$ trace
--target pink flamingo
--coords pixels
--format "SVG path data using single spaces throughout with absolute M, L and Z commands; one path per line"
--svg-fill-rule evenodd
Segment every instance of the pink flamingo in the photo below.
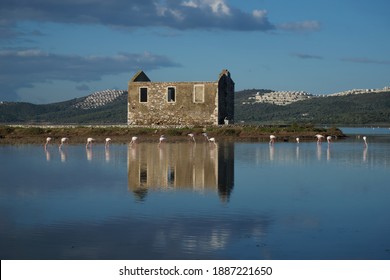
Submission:
M 87 139 L 86 148 L 88 148 L 92 146 L 92 144 L 95 140 L 96 139 L 90 137 L 88 138 Z
M 158 146 L 160 146 L 160 144 L 164 142 L 166 139 L 164 135 L 161 135 L 159 139 L 159 143 Z
M 193 133 L 189 133 L 188 135 L 191 139 L 192 137 L 193 142 L 196 142 L 194 136 L 194 134 Z
M 368 137 L 364 136 L 363 135 L 364 147 L 367 147 L 368 146 L 367 142 L 367 138 Z
M 322 142 L 322 138 L 324 138 L 324 136 L 320 134 L 316 134 L 315 137 L 317 137 L 317 143 L 321 143 Z
M 216 139 L 213 137 L 209 138 L 207 134 L 208 133 L 203 133 L 203 137 L 204 135 L 209 143 L 210 142 L 214 143 L 214 145 L 218 145 L 216 143 Z
M 270 142 L 269 142 L 271 145 L 274 144 L 276 137 L 275 135 L 270 135 Z
M 111 138 L 106 138 L 105 141 L 105 146 L 106 148 L 109 147 L 109 146 L 111 142 Z
M 131 139 L 130 145 L 135 144 L 137 141 L 138 137 L 137 136 L 133 136 Z
M 61 149 L 63 145 L 69 141 L 69 138 L 65 137 L 63 137 L 62 139 L 61 137 L 60 146 L 59 144 L 59 149 Z
M 46 149 L 48 144 L 51 142 L 52 138 L 51 137 L 47 137 L 46 140 L 44 147 Z

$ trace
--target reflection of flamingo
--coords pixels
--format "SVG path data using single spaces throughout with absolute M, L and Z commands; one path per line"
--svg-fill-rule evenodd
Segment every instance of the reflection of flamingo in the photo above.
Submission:
M 273 161 L 274 159 L 275 150 L 274 145 L 270 145 L 269 147 L 270 153 L 270 160 Z
M 320 134 L 316 134 L 315 137 L 317 137 L 317 143 L 321 143 L 322 142 L 322 138 L 324 138 L 324 136 Z
M 66 137 L 65 137 L 61 138 L 61 139 L 59 147 L 61 149 L 64 144 L 68 142 L 69 139 Z
M 93 156 L 92 149 L 86 149 L 86 154 L 88 162 L 89 161 L 91 161 Z
M 106 138 L 105 141 L 105 147 L 109 147 L 110 141 L 111 143 L 111 138 Z
M 317 145 L 317 159 L 320 160 L 321 158 L 322 150 L 322 146 L 321 145 Z
M 270 142 L 268 143 L 273 144 L 274 144 L 276 137 L 275 135 L 271 135 L 269 136 L 270 138 Z
M 161 135 L 159 139 L 159 144 L 157 145 L 161 146 L 159 145 L 164 142 L 166 139 L 164 136 L 165 135 Z
M 61 149 L 59 149 L 60 154 L 61 162 L 65 162 L 67 157 L 66 153 Z
M 52 138 L 51 137 L 47 137 L 46 140 L 45 145 L 44 146 L 46 150 L 47 145 L 51 142 Z
M 110 149 L 106 148 L 105 151 L 105 158 L 106 162 L 109 162 L 110 160 Z
M 365 146 L 363 152 L 363 161 L 366 161 L 367 159 L 367 149 L 368 151 L 367 146 Z
M 129 143 L 130 145 L 135 144 L 138 138 L 137 136 L 133 136 L 131 139 L 131 142 Z
M 46 146 L 45 149 L 46 160 L 49 161 L 51 160 L 51 155 L 49 151 L 49 150 L 46 149 Z
M 90 137 L 88 138 L 87 139 L 86 148 L 91 147 L 93 142 L 95 141 L 95 139 Z
M 188 135 L 191 139 L 192 137 L 193 142 L 196 142 L 194 136 L 194 134 L 193 133 L 189 133 Z
M 363 135 L 364 147 L 367 147 L 368 146 L 367 142 L 367 138 L 368 137 L 364 136 Z

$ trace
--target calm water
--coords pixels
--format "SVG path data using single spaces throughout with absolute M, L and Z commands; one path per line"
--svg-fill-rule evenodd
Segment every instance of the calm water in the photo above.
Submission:
M 159 147 L 154 143 L 140 143 L 135 146 L 113 145 L 108 149 L 97 144 L 87 151 L 84 145 L 68 145 L 61 150 L 52 145 L 46 151 L 39 145 L 0 146 L 0 259 L 390 259 L 390 135 L 368 136 L 369 147 L 364 149 L 362 140 L 355 135 L 346 140 L 318 145 L 314 142 L 297 144 L 277 142 L 271 148 L 268 143 L 220 143 L 216 146 L 205 143 L 167 143 Z

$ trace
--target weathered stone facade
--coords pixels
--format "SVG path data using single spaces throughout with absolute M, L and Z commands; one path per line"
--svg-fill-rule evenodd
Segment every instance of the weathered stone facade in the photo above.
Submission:
M 138 71 L 128 83 L 128 125 L 214 125 L 223 124 L 227 119 L 231 124 L 234 119 L 234 83 L 227 70 L 223 70 L 219 76 L 219 80 L 214 82 L 152 82 L 143 71 Z

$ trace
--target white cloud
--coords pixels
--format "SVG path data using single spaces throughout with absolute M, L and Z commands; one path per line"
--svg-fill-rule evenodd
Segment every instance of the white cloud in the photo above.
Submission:
M 180 4 L 185 7 L 189 7 L 195 9 L 209 9 L 215 14 L 220 16 L 221 15 L 230 15 L 231 13 L 230 8 L 226 3 L 226 1 L 222 0 L 188 0 L 190 1 L 185 1 Z
M 218 15 L 230 15 L 230 9 L 227 5 L 224 0 L 204 0 L 205 3 L 209 5 L 214 13 Z
M 255 18 L 262 19 L 266 17 L 267 15 L 267 11 L 265 10 L 254 10 L 252 13 L 253 17 Z
M 318 21 L 312 20 L 307 20 L 309 21 L 295 22 L 280 24 L 279 27 L 280 29 L 288 31 L 316 31 L 320 30 L 321 26 L 321 25 Z
M 195 1 L 189 0 L 191 1 L 185 1 L 180 4 L 185 7 L 198 8 L 199 6 Z
M 23 50 L 0 50 L 0 57 L 3 56 L 3 57 L 6 56 L 25 57 L 43 57 L 48 55 L 47 53 L 41 50 L 35 49 L 25 49 Z
M 351 57 L 349 58 L 343 58 L 340 60 L 347 62 L 357 63 L 366 64 L 371 64 L 386 65 L 390 65 L 390 60 L 382 59 L 376 59 L 360 57 Z
M 78 85 L 74 88 L 77 89 L 79 91 L 89 91 L 90 89 L 90 87 L 89 86 L 85 84 L 80 84 L 82 85 Z
M 99 81 L 103 76 L 134 72 L 140 69 L 146 70 L 157 69 L 164 67 L 176 67 L 181 66 L 166 57 L 146 52 L 141 54 L 133 53 L 122 53 L 112 56 L 90 56 L 66 55 L 44 52 L 38 49 L 24 49 L 12 50 L 0 50 L 0 59 L 2 67 L 0 67 L 0 85 L 1 91 L 0 100 L 6 100 L 10 101 L 17 100 L 17 91 L 22 88 L 31 88 L 38 83 L 49 83 L 52 81 L 68 81 L 80 83 L 82 82 Z
M 52 0 L 39 0 L 39 5 L 34 1 L 17 1 L 5 1 L 0 7 L 0 38 L 9 39 L 27 35 L 22 32 L 18 32 L 16 28 L 18 22 L 23 21 L 83 24 L 98 24 L 118 28 L 165 27 L 178 30 L 185 30 L 192 29 L 205 30 L 218 29 L 223 30 L 256 31 L 267 31 L 277 29 L 292 31 L 316 31 L 320 29 L 320 22 L 313 20 L 308 20 L 299 22 L 283 23 L 277 26 L 269 21 L 267 11 L 263 9 L 255 9 L 248 12 L 230 5 L 227 0 L 122 0 L 81 0 L 56 1 L 54 5 Z
M 196 29 L 208 30 L 212 29 L 233 30 L 251 30 L 266 31 L 274 28 L 274 25 L 269 22 L 265 12 L 261 10 L 249 12 L 230 6 L 226 0 L 171 0 L 167 1 L 159 0 L 113 0 L 109 1 L 101 0 L 91 0 L 85 1 L 71 0 L 53 3 L 53 0 L 40 0 L 38 5 L 33 1 L 20 1 L 16 0 L 3 3 L 0 8 L 0 38 L 10 38 L 24 35 L 16 31 L 17 22 L 23 21 L 83 24 L 98 24 L 121 28 L 166 27 L 179 30 Z
M 303 53 L 292 53 L 291 55 L 298 58 L 303 59 L 323 59 L 323 57 L 318 55 L 309 54 Z

